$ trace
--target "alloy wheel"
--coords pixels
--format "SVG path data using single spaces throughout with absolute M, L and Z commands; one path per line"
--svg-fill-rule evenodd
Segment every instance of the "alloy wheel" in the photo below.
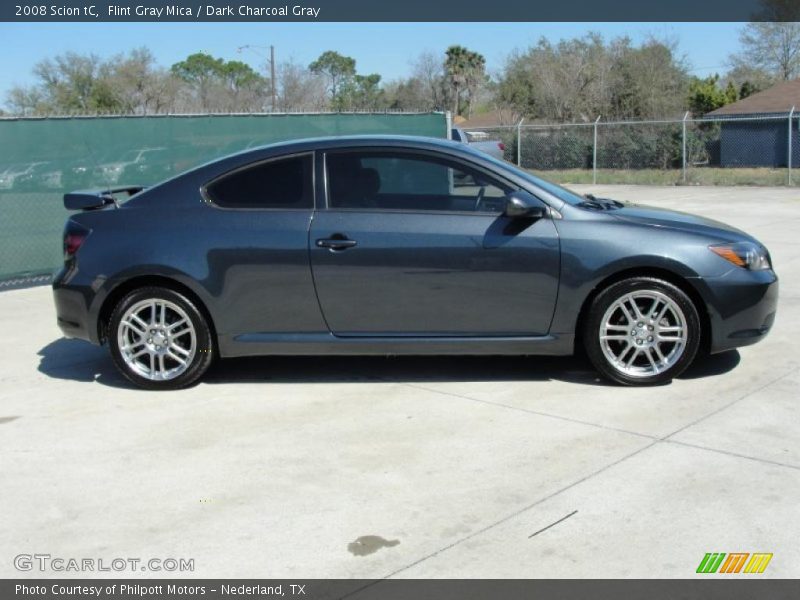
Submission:
M 642 378 L 658 375 L 674 366 L 684 353 L 689 335 L 686 317 L 678 304 L 667 295 L 659 291 L 644 289 L 622 295 L 609 306 L 602 318 L 598 335 L 604 357 L 614 369 L 629 377 Z
M 139 301 L 127 309 L 120 319 L 117 334 L 117 344 L 124 363 L 134 373 L 152 381 L 168 381 L 180 376 L 191 364 L 197 351 L 197 335 L 191 319 L 184 309 L 172 302 L 159 298 Z

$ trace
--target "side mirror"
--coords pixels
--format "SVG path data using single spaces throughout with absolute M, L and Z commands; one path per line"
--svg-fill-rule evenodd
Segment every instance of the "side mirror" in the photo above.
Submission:
M 510 193 L 507 197 L 506 207 L 504 212 L 505 216 L 512 218 L 521 218 L 538 219 L 543 218 L 546 214 L 546 208 L 539 203 L 530 193 L 521 190 Z

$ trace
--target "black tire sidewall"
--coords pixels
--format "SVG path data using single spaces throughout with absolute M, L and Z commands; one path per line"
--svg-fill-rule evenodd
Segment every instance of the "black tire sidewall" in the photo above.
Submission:
M 206 371 L 213 360 L 214 355 L 213 336 L 204 316 L 191 300 L 182 294 L 169 288 L 152 286 L 134 290 L 125 295 L 116 305 L 110 318 L 107 338 L 111 355 L 118 370 L 132 383 L 141 388 L 153 390 L 168 390 L 184 388 L 196 382 Z M 117 333 L 122 316 L 135 303 L 148 299 L 165 300 L 178 305 L 186 312 L 194 327 L 197 340 L 197 351 L 188 368 L 176 378 L 164 381 L 155 381 L 145 378 L 131 370 L 125 362 L 119 349 Z
M 701 337 L 701 323 L 695 304 L 683 290 L 668 281 L 652 277 L 633 277 L 612 284 L 597 295 L 590 307 L 584 330 L 582 334 L 585 350 L 590 360 L 597 370 L 607 378 L 621 384 L 635 386 L 664 384 L 678 376 L 690 365 L 697 355 Z M 598 335 L 603 316 L 612 303 L 625 294 L 645 289 L 658 291 L 667 295 L 681 308 L 687 323 L 687 342 L 683 353 L 678 362 L 666 370 L 649 377 L 632 377 L 619 371 L 610 364 L 603 353 Z

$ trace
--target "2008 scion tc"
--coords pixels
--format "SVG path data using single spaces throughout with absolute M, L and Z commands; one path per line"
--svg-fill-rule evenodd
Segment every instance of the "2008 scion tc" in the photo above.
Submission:
M 214 358 L 253 355 L 406 354 L 569 355 L 581 344 L 597 369 L 609 379 L 628 385 L 657 384 L 678 376 L 700 353 L 722 351 L 762 340 L 774 321 L 779 286 L 766 249 L 749 235 L 723 224 L 695 216 L 576 194 L 460 144 L 412 137 L 343 137 L 296 141 L 264 147 L 219 159 L 150 188 L 130 188 L 65 194 L 65 207 L 79 212 L 68 219 L 64 235 L 65 264 L 53 283 L 58 322 L 65 334 L 99 344 L 108 342 L 115 365 L 133 384 L 152 389 L 180 388 L 200 379 Z M 121 205 L 113 197 L 124 194 L 132 196 Z

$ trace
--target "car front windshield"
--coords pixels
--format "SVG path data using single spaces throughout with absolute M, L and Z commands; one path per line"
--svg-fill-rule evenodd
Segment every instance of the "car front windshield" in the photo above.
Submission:
M 487 154 L 475 151 L 482 159 L 487 160 L 499 167 L 505 170 L 513 173 L 561 200 L 567 203 L 574 205 L 584 202 L 585 198 L 561 186 L 538 177 L 504 160 L 498 159 Z

